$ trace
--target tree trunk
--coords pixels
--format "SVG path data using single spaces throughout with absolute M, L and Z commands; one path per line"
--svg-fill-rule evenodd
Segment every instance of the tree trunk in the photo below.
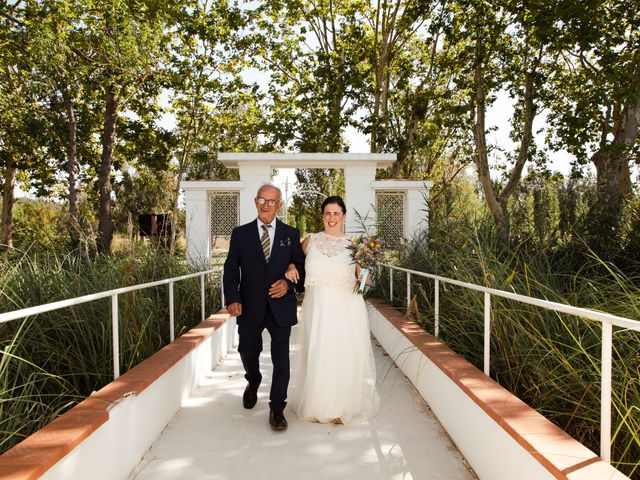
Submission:
M 475 119 L 473 127 L 473 131 L 476 150 L 474 158 L 478 171 L 479 180 L 489 209 L 494 219 L 496 225 L 499 242 L 505 244 L 509 237 L 509 220 L 506 200 L 498 196 L 495 191 L 491 182 L 486 143 L 485 110 L 484 72 L 480 61 L 478 60 L 474 71 L 475 91 Z
M 620 166 L 620 186 L 621 194 L 625 197 L 633 193 L 633 184 L 631 178 L 631 173 L 629 163 L 629 161 L 623 161 Z
M 179 192 L 181 180 L 178 177 L 176 191 L 177 189 L 178 194 L 174 191 L 173 195 L 172 204 L 172 209 L 170 217 L 169 244 L 169 250 L 171 255 L 175 254 L 176 242 L 176 235 L 177 221 L 179 202 Z
M 68 161 L 69 203 L 69 214 L 68 229 L 72 244 L 74 247 L 78 245 L 80 237 L 78 186 L 79 167 L 77 159 L 77 123 L 75 113 L 71 99 L 65 95 L 65 107 L 67 118 L 68 142 L 68 149 L 67 153 Z
M 540 58 L 536 58 L 531 69 L 525 73 L 525 88 L 523 102 L 523 108 L 524 112 L 522 138 L 518 151 L 516 162 L 509 174 L 508 180 L 501 192 L 496 193 L 491 181 L 488 162 L 485 131 L 485 103 L 486 93 L 484 89 L 484 73 L 479 53 L 480 45 L 477 43 L 476 66 L 474 70 L 475 94 L 475 109 L 476 117 L 474 127 L 474 137 L 476 145 L 476 161 L 480 181 L 487 204 L 493 216 L 496 225 L 498 242 L 503 246 L 507 245 L 510 235 L 510 218 L 508 208 L 508 200 L 519 184 L 524 166 L 528 158 L 533 136 L 533 123 L 535 116 L 535 74 Z
M 398 149 L 397 160 L 391 165 L 390 176 L 392 178 L 397 178 L 401 177 L 405 178 L 409 178 L 409 172 L 405 172 L 405 167 L 409 161 L 412 151 L 414 141 L 419 119 L 415 112 L 415 107 L 412 112 L 411 112 L 407 121 L 407 125 L 404 142 L 401 143 Z
M 16 184 L 17 168 L 11 164 L 10 160 L 5 168 L 4 189 L 3 193 L 2 216 L 2 235 L 0 239 L 0 248 L 10 250 L 13 245 L 12 239 L 13 219 L 13 208 L 15 201 L 14 191 Z
M 632 94 L 624 105 L 613 106 L 613 139 L 610 145 L 603 144 L 593 155 L 591 159 L 596 168 L 597 192 L 595 203 L 590 207 L 590 213 L 593 218 L 592 223 L 595 227 L 593 239 L 595 248 L 602 247 L 601 251 L 608 251 L 611 244 L 610 239 L 617 237 L 619 231 L 622 212 L 624 204 L 625 182 L 629 180 L 629 155 L 636 143 L 638 134 L 638 125 L 640 121 L 640 62 L 637 63 L 631 85 Z
M 113 152 L 115 143 L 117 115 L 118 109 L 119 97 L 111 88 L 107 91 L 106 98 L 104 124 L 104 128 L 102 140 L 102 151 L 99 175 L 99 215 L 98 240 L 97 244 L 99 253 L 110 253 L 114 228 L 111 207 L 111 188 L 110 177 L 113 158 Z
M 341 145 L 342 105 L 344 97 L 344 81 L 342 73 L 337 73 L 337 76 L 335 86 L 335 90 L 332 94 L 330 109 L 330 124 L 329 143 L 327 146 L 330 150 L 333 145 Z M 335 68 L 338 72 L 344 67 L 340 62 Z
M 175 254 L 176 240 L 176 234 L 179 203 L 179 196 L 182 177 L 186 169 L 186 151 L 183 151 L 183 157 L 179 164 L 179 168 L 177 176 L 175 189 L 173 193 L 172 204 L 172 209 L 170 218 L 169 245 L 169 250 L 171 255 Z
M 375 72 L 374 99 L 373 124 L 371 133 L 370 146 L 371 153 L 381 153 L 384 141 L 382 131 L 382 120 L 386 115 L 388 92 L 389 85 L 386 79 L 389 66 L 388 38 L 386 32 L 383 31 L 379 52 L 378 53 L 377 64 Z
M 519 148 L 516 162 L 509 176 L 509 180 L 500 194 L 501 198 L 508 198 L 515 190 L 520 181 L 522 172 L 525 164 L 529 156 L 529 152 L 533 137 L 532 128 L 535 115 L 534 94 L 535 87 L 534 83 L 535 73 L 538 61 L 536 61 L 531 71 L 525 72 L 525 89 L 523 102 L 524 104 L 524 122 L 521 142 Z
M 370 149 L 371 153 L 379 153 L 382 151 L 381 128 L 381 119 L 384 115 L 383 111 L 385 107 L 386 98 L 389 93 L 384 91 L 389 87 L 385 84 L 386 72 L 388 71 L 390 55 L 389 48 L 390 33 L 387 13 L 385 10 L 389 5 L 378 5 L 376 16 L 376 26 L 374 51 L 377 56 L 375 72 L 373 120 L 370 141 Z

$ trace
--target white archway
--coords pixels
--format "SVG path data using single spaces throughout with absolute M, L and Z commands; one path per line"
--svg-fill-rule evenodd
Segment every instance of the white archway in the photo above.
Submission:
M 396 161 L 396 154 L 344 153 L 220 153 L 217 158 L 228 168 L 239 168 L 240 181 L 186 181 L 181 183 L 185 193 L 187 242 L 188 256 L 196 262 L 207 262 L 216 247 L 214 239 L 228 230 L 228 235 L 234 226 L 249 222 L 257 216 L 253 200 L 260 185 L 271 182 L 271 172 L 276 168 L 330 168 L 343 170 L 345 179 L 345 201 L 349 209 L 346 230 L 347 234 L 356 234 L 360 227 L 356 219 L 355 211 L 363 218 L 368 217 L 371 225 L 375 223 L 375 210 L 387 199 L 393 199 L 394 210 L 390 213 L 396 219 L 397 234 L 409 240 L 416 231 L 427 229 L 427 217 L 424 207 L 424 198 L 432 186 L 431 182 L 396 180 L 375 181 L 376 169 L 387 168 Z

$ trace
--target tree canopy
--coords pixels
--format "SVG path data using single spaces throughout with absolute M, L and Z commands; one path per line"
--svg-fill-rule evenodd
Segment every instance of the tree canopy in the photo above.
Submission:
M 14 185 L 21 184 L 40 197 L 57 197 L 67 203 L 70 239 L 96 230 L 98 247 L 108 252 L 114 228 L 113 205 L 125 199 L 123 168 L 141 173 L 169 171 L 174 228 L 182 178 L 233 178 L 216 160 L 219 151 L 272 151 L 337 152 L 349 150 L 348 128 L 368 136 L 371 152 L 397 152 L 399 160 L 379 177 L 434 180 L 435 192 L 473 164 L 477 182 L 501 239 L 510 242 L 513 204 L 526 172 L 548 170 L 554 151 L 566 151 L 573 157 L 574 177 L 589 163 L 596 171 L 596 193 L 588 209 L 593 247 L 607 250 L 610 237 L 624 232 L 625 207 L 636 194 L 630 172 L 638 163 L 638 121 L 640 117 L 640 57 L 638 4 L 632 0 L 554 1 L 412 0 L 269 0 L 257 3 L 226 0 L 119 1 L 87 0 L 18 0 L 0 5 L 0 165 L 3 187 L 2 244 L 10 247 Z M 501 94 L 509 96 L 515 108 L 498 113 L 509 117 L 513 147 L 495 143 L 487 116 Z M 298 180 L 313 190 L 325 190 L 341 181 L 334 173 L 298 172 Z M 295 211 L 316 208 L 317 198 L 307 192 L 296 197 Z M 94 207 L 94 216 L 80 215 L 79 203 L 85 200 Z M 535 131 L 543 121 L 545 132 Z

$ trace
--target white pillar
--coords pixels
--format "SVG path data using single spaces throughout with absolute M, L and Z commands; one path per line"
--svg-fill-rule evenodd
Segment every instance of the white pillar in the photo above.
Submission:
M 345 201 L 347 208 L 346 235 L 351 235 L 362 233 L 362 226 L 358 220 L 356 211 L 364 221 L 365 220 L 370 233 L 374 233 L 373 228 L 375 221 L 375 192 L 372 186 L 376 173 L 376 162 L 354 165 L 345 165 L 344 169 L 345 189 Z
M 240 164 L 239 169 L 240 178 L 243 184 L 243 189 L 240 195 L 240 217 L 239 221 L 240 225 L 247 223 L 256 218 L 257 214 L 254 199 L 259 188 L 266 183 L 271 183 L 271 165 L 266 162 L 259 164 Z
M 422 189 L 407 189 L 405 193 L 405 216 L 403 230 L 403 236 L 407 239 L 411 240 L 418 231 L 426 231 L 428 228 L 428 214 L 427 205 L 425 201 L 425 194 L 428 194 L 428 188 Z
M 210 244 L 209 233 L 209 216 L 208 193 L 206 190 L 185 190 L 187 251 L 189 259 L 195 264 L 204 265 L 209 257 Z

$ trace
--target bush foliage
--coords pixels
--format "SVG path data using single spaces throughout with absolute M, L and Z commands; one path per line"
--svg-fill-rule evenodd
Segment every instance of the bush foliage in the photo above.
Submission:
M 0 432 L 0 451 L 6 450 L 109 382 L 113 377 L 112 356 L 111 301 L 107 298 L 6 323 L 0 325 Z M 75 252 L 67 254 L 32 249 L 25 256 L 6 258 L 0 277 L 0 311 L 5 312 L 112 289 L 183 275 L 202 270 L 152 248 L 139 246 L 129 254 L 88 258 Z M 169 343 L 168 286 L 164 285 L 119 295 L 120 366 L 122 374 Z M 175 333 L 177 337 L 201 321 L 199 277 L 174 283 Z M 219 307 L 218 279 L 211 276 L 206 283 L 206 311 L 210 312 Z
M 395 261 L 398 265 L 471 283 L 635 319 L 640 318 L 640 263 L 628 253 L 638 241 L 631 235 L 619 242 L 609 260 L 602 259 L 583 242 L 586 209 L 580 210 L 582 199 L 590 193 L 587 185 L 573 195 L 574 210 L 567 213 L 567 184 L 546 182 L 520 192 L 520 201 L 512 206 L 517 228 L 508 249 L 498 244 L 490 217 L 474 206 L 466 181 L 441 195 L 442 201 L 432 203 L 430 232 L 411 241 Z M 601 327 L 599 323 L 492 296 L 491 303 L 491 374 L 499 383 L 594 451 L 599 453 Z M 640 333 L 615 327 L 613 339 L 613 400 L 612 463 L 631 478 L 640 478 Z M 440 284 L 440 337 L 444 342 L 479 368 L 483 366 L 483 323 L 484 299 L 481 293 L 451 285 Z M 407 312 L 429 331 L 434 332 L 434 282 L 412 275 L 413 302 Z M 398 274 L 395 279 L 393 304 L 406 306 L 406 277 Z M 388 299 L 388 269 L 383 269 L 378 294 Z M 630 231 L 637 216 L 637 207 L 628 213 Z M 537 219 L 536 210 L 547 209 Z

